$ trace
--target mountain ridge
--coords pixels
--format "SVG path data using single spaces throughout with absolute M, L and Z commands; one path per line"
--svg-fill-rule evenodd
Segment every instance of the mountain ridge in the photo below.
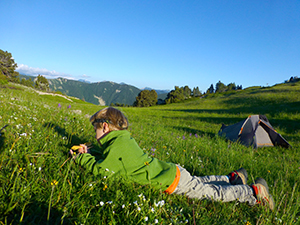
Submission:
M 102 105 L 100 106 L 115 104 L 133 105 L 136 98 L 141 91 L 146 89 L 140 89 L 136 87 L 122 82 L 121 84 L 111 81 L 104 81 L 91 83 L 86 80 L 72 80 L 65 78 L 60 77 L 53 79 L 47 79 L 48 81 L 50 90 L 56 92 L 60 92 L 66 95 L 73 96 L 96 105 Z M 158 93 L 158 98 L 163 99 L 167 96 L 168 90 L 158 90 L 152 89 Z M 30 79 L 34 81 L 36 77 L 28 75 L 20 74 L 20 79 Z M 152 90 L 150 87 L 146 90 Z

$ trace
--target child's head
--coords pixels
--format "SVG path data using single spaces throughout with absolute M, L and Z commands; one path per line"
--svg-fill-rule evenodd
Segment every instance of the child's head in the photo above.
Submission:
M 103 123 L 106 122 L 108 125 L 110 130 L 123 130 L 128 128 L 128 121 L 127 119 L 121 111 L 115 108 L 111 107 L 107 107 L 97 112 L 92 116 L 91 115 L 90 121 L 97 129 L 100 128 L 102 128 Z

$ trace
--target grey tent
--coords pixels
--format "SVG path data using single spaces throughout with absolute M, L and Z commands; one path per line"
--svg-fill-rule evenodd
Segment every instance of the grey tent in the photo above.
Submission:
M 278 133 L 274 129 L 269 122 L 265 115 L 252 115 L 244 120 L 230 126 L 226 126 L 223 124 L 218 134 L 234 142 L 237 141 L 246 146 L 251 146 L 252 144 L 255 148 L 269 146 L 281 146 L 287 148 L 291 145 Z

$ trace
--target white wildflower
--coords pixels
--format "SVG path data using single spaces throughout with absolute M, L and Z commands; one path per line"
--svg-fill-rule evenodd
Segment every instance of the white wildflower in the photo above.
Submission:
M 165 201 L 163 200 L 159 201 L 158 203 L 154 203 L 155 206 L 158 207 L 162 207 L 165 203 Z
M 143 219 L 146 221 L 148 221 L 148 217 L 147 216 Z
M 157 224 L 159 222 L 158 219 L 155 219 L 155 224 Z
M 102 201 L 99 203 L 102 207 L 104 204 L 104 202 Z

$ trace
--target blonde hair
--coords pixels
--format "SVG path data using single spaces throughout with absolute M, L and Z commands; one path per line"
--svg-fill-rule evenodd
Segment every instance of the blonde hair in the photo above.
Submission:
M 109 129 L 112 130 L 124 130 L 128 128 L 128 121 L 127 119 L 121 111 L 113 107 L 107 107 L 97 112 L 93 115 L 91 116 L 90 121 L 93 125 L 96 125 L 96 128 L 101 128 L 103 123 L 105 122 L 109 125 Z

